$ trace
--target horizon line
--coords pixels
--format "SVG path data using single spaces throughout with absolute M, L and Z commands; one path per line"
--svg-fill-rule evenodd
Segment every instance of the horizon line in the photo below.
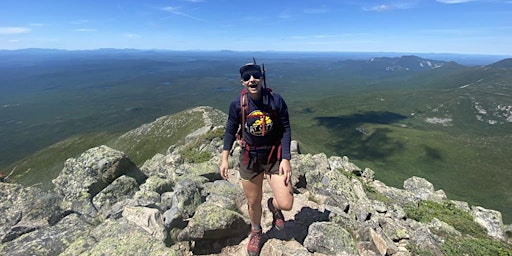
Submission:
M 4 51 L 13 52 L 17 51 L 38 50 L 72 52 L 100 51 L 105 50 L 132 51 L 136 51 L 147 52 L 151 51 L 170 52 L 222 52 L 245 53 L 263 52 L 266 53 L 334 53 L 374 53 L 397 54 L 421 54 L 444 55 L 467 55 L 490 56 L 507 56 L 512 57 L 512 54 L 469 53 L 461 53 L 439 52 L 413 52 L 381 51 L 325 51 L 303 50 L 305 51 L 297 50 L 248 50 L 244 51 L 240 50 L 233 50 L 225 49 L 215 50 L 193 49 L 182 50 L 172 49 L 150 48 L 146 49 L 134 48 L 106 48 L 84 49 L 68 49 L 48 48 L 44 48 L 30 47 L 32 48 L 8 49 L 0 49 L 0 51 Z

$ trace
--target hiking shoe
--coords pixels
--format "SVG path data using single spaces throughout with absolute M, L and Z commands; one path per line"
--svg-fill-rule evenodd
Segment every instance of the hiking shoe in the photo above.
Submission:
M 284 221 L 284 216 L 281 211 L 281 210 L 276 209 L 273 204 L 273 198 L 269 198 L 267 202 L 268 206 L 269 209 L 273 216 L 273 220 L 272 225 L 276 227 L 276 229 L 281 230 L 284 228 L 285 220 Z
M 247 247 L 247 252 L 249 256 L 255 256 L 259 255 L 260 251 L 260 246 L 262 234 L 262 230 L 260 228 L 259 230 L 251 229 L 251 232 L 249 241 Z

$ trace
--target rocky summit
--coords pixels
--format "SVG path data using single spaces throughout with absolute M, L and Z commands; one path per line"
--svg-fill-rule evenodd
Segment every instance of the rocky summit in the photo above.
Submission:
M 250 227 L 245 199 L 237 172 L 239 148 L 235 145 L 230 162 L 230 179 L 224 181 L 219 173 L 223 129 L 227 116 L 222 112 L 209 107 L 197 107 L 184 113 L 202 113 L 205 119 L 204 125 L 190 131 L 182 143 L 169 146 L 167 152 L 157 154 L 140 166 L 135 165 L 127 154 L 111 147 L 101 146 L 89 149 L 76 158 L 68 159 L 59 175 L 53 180 L 54 190 L 44 191 L 35 186 L 27 187 L 6 181 L 0 183 L 1 202 L 0 255 L 245 255 Z M 293 210 L 285 213 L 285 230 L 279 231 L 271 227 L 272 215 L 264 206 L 263 219 L 264 236 L 261 255 L 398 255 L 512 255 L 511 226 L 503 223 L 500 212 L 448 199 L 443 190 L 436 190 L 430 182 L 420 177 L 412 177 L 404 181 L 403 188 L 390 187 L 375 179 L 373 170 L 356 166 L 347 157 L 305 154 L 300 153 L 299 144 L 294 140 L 292 157 L 294 200 Z M 152 123 L 146 124 L 123 136 L 132 136 L 135 131 L 142 136 L 158 124 L 158 129 L 172 129 L 161 126 L 163 118 Z M 265 181 L 263 201 L 272 196 L 269 186 Z

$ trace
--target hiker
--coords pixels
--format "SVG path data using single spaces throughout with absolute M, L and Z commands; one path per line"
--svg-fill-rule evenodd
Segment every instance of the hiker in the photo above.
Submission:
M 248 204 L 248 209 L 251 225 L 251 231 L 247 250 L 249 255 L 258 255 L 260 251 L 260 244 L 262 233 L 261 221 L 262 213 L 263 180 L 266 179 L 272 190 L 274 196 L 268 199 L 267 205 L 273 217 L 273 225 L 277 230 L 282 230 L 286 224 L 281 210 L 287 211 L 291 210 L 293 203 L 293 193 L 291 183 L 291 167 L 290 163 L 291 155 L 290 149 L 291 137 L 291 131 L 287 106 L 283 98 L 266 87 L 264 70 L 254 62 L 241 67 L 239 71 L 241 76 L 241 83 L 244 88 L 239 96 L 232 101 L 229 108 L 229 116 L 226 126 L 220 171 L 223 178 L 228 180 L 228 158 L 235 139 L 239 141 L 241 147 L 239 171 L 242 185 Z

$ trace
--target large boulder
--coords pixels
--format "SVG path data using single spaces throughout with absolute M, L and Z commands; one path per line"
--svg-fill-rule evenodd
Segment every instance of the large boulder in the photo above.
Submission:
M 53 226 L 40 227 L 17 238 L 6 242 L 3 241 L 0 250 L 0 255 L 58 255 L 66 250 L 69 245 L 70 241 L 73 241 L 87 234 L 92 227 L 92 225 L 81 219 L 79 214 L 70 214 Z
M 24 187 L 18 184 L 4 183 L 0 183 L 0 212 L 2 216 L 0 219 L 0 238 L 3 243 L 14 240 L 23 235 L 43 228 L 48 227 L 58 220 L 62 218 L 60 215 L 62 211 L 59 206 L 62 199 L 60 196 L 50 193 L 45 192 L 36 187 Z
M 502 219 L 501 213 L 498 211 L 482 208 L 484 207 L 476 206 L 471 208 L 471 214 L 473 215 L 475 222 L 479 224 L 487 230 L 487 234 L 492 237 L 496 239 L 502 240 L 506 240 L 504 229 L 504 225 Z
M 183 255 L 178 248 L 172 247 L 167 247 L 160 235 L 155 235 L 155 230 L 160 225 L 154 225 L 154 220 L 151 214 L 147 215 L 143 213 L 141 214 L 126 213 L 124 218 L 116 219 L 108 219 L 103 222 L 90 231 L 89 233 L 74 240 L 68 246 L 60 255 L 64 256 L 81 255 L 153 255 L 157 256 L 172 255 Z M 37 254 L 40 255 L 57 255 L 55 254 Z M 142 213 L 145 209 L 140 209 Z M 148 225 L 143 222 L 148 221 Z M 138 210 L 133 209 L 135 213 Z
M 312 224 L 309 228 L 308 235 L 304 242 L 304 246 L 311 252 L 317 252 L 329 255 L 341 255 L 342 253 L 355 254 L 356 250 L 354 239 L 351 234 L 341 226 L 337 224 L 328 222 L 317 222 Z
M 57 178 L 52 181 L 55 186 L 54 191 L 65 198 L 63 208 L 73 210 L 82 213 L 92 215 L 97 214 L 97 209 L 92 203 L 92 199 L 99 193 L 120 176 L 124 175 L 132 177 L 140 184 L 147 178 L 128 158 L 124 153 L 105 146 L 99 146 L 88 150 L 83 153 L 77 158 L 71 158 L 66 161 L 63 169 Z

